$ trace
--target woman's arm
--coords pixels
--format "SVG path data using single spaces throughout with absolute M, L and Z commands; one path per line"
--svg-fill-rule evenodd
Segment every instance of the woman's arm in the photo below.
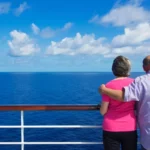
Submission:
M 101 115 L 105 115 L 106 114 L 108 110 L 109 102 L 102 101 L 101 105 L 100 110 Z

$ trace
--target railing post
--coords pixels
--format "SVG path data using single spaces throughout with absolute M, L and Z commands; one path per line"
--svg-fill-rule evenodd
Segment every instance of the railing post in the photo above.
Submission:
M 21 111 L 21 150 L 24 150 L 24 111 Z

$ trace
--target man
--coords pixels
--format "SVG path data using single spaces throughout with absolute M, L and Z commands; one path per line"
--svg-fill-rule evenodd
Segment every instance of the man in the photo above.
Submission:
M 133 100 L 138 101 L 137 108 L 137 114 L 138 124 L 140 129 L 140 133 L 141 139 L 142 150 L 150 150 L 150 55 L 146 57 L 145 57 L 143 61 L 143 68 L 146 73 L 147 74 L 136 78 L 129 86 L 123 88 L 122 91 L 118 90 L 113 90 L 108 88 L 103 85 L 100 86 L 99 91 L 101 94 L 105 94 L 116 100 L 121 101 L 127 102 Z

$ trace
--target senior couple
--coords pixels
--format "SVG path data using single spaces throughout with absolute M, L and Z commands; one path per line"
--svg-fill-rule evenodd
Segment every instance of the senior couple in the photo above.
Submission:
M 150 150 L 150 55 L 143 59 L 143 69 L 146 74 L 140 76 L 135 79 L 129 78 L 131 66 L 130 61 L 125 57 L 119 56 L 114 59 L 112 67 L 112 71 L 116 78 L 112 80 L 105 85 L 103 84 L 99 87 L 99 91 L 102 96 L 102 101 L 100 109 L 100 114 L 104 115 L 103 124 L 103 141 L 105 150 L 120 150 L 120 148 L 123 150 L 137 150 L 137 125 L 140 130 L 140 142 L 142 150 Z

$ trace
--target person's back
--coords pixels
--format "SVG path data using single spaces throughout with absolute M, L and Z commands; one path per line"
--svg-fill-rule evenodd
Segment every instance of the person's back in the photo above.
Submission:
M 137 109 L 137 113 L 138 123 L 140 129 L 140 133 L 142 146 L 146 148 L 148 150 L 150 149 L 149 143 L 150 141 L 150 70 L 147 74 L 136 78 L 133 83 L 128 87 L 130 88 L 125 87 L 126 94 L 125 94 L 125 98 L 126 101 L 130 101 L 131 100 L 127 100 L 132 97 L 138 101 Z M 126 95 L 130 95 L 127 97 Z M 134 91 L 131 90 L 134 89 Z
M 102 98 L 104 102 L 105 101 L 109 102 L 109 107 L 107 112 L 104 116 L 103 123 L 103 130 L 107 131 L 118 132 L 131 131 L 136 130 L 136 124 L 135 109 L 135 101 L 127 102 L 119 102 L 105 95 L 104 94 Z M 130 78 L 122 78 L 120 79 L 115 79 L 111 81 L 106 84 L 106 87 L 118 90 L 120 90 L 125 86 L 127 86 L 134 80 Z
M 135 105 L 135 101 L 129 102 L 128 103 L 122 102 L 118 102 L 108 96 L 104 95 L 102 95 L 102 101 L 100 111 L 103 116 L 104 114 L 103 125 L 103 137 L 104 149 L 107 150 L 116 150 L 120 149 L 120 145 L 122 148 L 122 150 L 136 150 L 137 148 L 137 140 L 136 123 L 136 119 L 134 111 Z M 128 59 L 122 56 L 117 56 L 113 62 L 112 68 L 113 74 L 117 77 L 113 80 L 112 80 L 106 84 L 106 87 L 111 88 L 116 90 L 120 90 L 125 86 L 129 85 L 133 80 L 134 79 L 128 78 L 130 71 L 130 63 Z

